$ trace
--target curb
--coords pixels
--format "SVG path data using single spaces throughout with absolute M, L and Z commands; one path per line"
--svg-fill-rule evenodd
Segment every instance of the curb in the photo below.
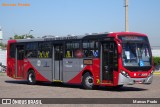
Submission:
M 0 72 L 0 76 L 3 76 L 7 74 L 5 73 Z

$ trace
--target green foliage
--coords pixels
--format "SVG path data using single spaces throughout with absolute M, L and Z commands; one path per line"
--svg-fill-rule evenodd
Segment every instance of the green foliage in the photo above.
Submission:
M 34 36 L 30 35 L 14 35 L 14 37 L 10 37 L 10 39 L 21 39 L 30 38 L 34 38 Z
M 2 42 L 1 44 L 0 42 L 0 46 L 3 46 Z
M 153 57 L 154 62 L 154 66 L 155 66 L 160 64 L 160 57 Z
M 0 43 L 0 49 L 4 49 L 8 46 L 6 44 L 2 43 Z

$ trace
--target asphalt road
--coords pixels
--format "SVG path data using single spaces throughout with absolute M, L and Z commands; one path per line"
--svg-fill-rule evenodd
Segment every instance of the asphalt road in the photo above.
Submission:
M 39 83 L 36 85 L 27 85 L 27 82 L 25 81 L 19 80 L 15 80 L 6 76 L 7 75 L 1 74 L 0 77 L 0 98 L 160 98 L 160 75 L 155 75 L 154 78 L 153 83 L 149 85 L 140 84 L 130 85 L 125 85 L 123 88 L 119 89 L 115 89 L 103 87 L 99 87 L 98 89 L 92 90 L 86 90 L 81 88 L 81 86 L 77 85 L 69 85 L 65 84 L 61 85 L 54 85 L 50 83 Z M 105 105 L 101 104 L 99 105 L 95 104 L 87 105 L 80 104 L 76 106 L 82 106 L 84 107 L 89 106 L 93 107 L 95 106 L 99 106 L 101 107 Z M 63 105 L 64 106 L 71 107 L 75 105 L 73 104 L 65 105 Z M 149 105 L 146 106 L 157 106 L 158 107 L 160 105 L 153 105 L 149 104 Z M 132 104 L 133 105 L 124 105 L 127 106 L 137 106 Z M 61 105 L 54 105 L 57 106 L 61 106 L 61 107 L 63 106 Z M 109 106 L 113 106 L 112 104 Z M 143 105 L 142 105 L 142 106 L 147 107 Z M 26 106 L 28 105 L 23 105 Z M 115 105 L 118 106 L 120 105 Z

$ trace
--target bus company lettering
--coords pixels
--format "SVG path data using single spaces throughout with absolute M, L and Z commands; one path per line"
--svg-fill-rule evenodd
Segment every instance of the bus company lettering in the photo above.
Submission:
M 41 66 L 41 61 L 39 59 L 37 62 L 37 66 Z

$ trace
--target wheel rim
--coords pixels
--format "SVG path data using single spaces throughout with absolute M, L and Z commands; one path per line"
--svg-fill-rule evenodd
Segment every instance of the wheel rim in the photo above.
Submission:
M 29 82 L 33 82 L 33 74 L 30 73 L 29 76 Z
M 88 76 L 85 81 L 86 85 L 89 86 L 93 86 L 93 78 L 90 76 Z

